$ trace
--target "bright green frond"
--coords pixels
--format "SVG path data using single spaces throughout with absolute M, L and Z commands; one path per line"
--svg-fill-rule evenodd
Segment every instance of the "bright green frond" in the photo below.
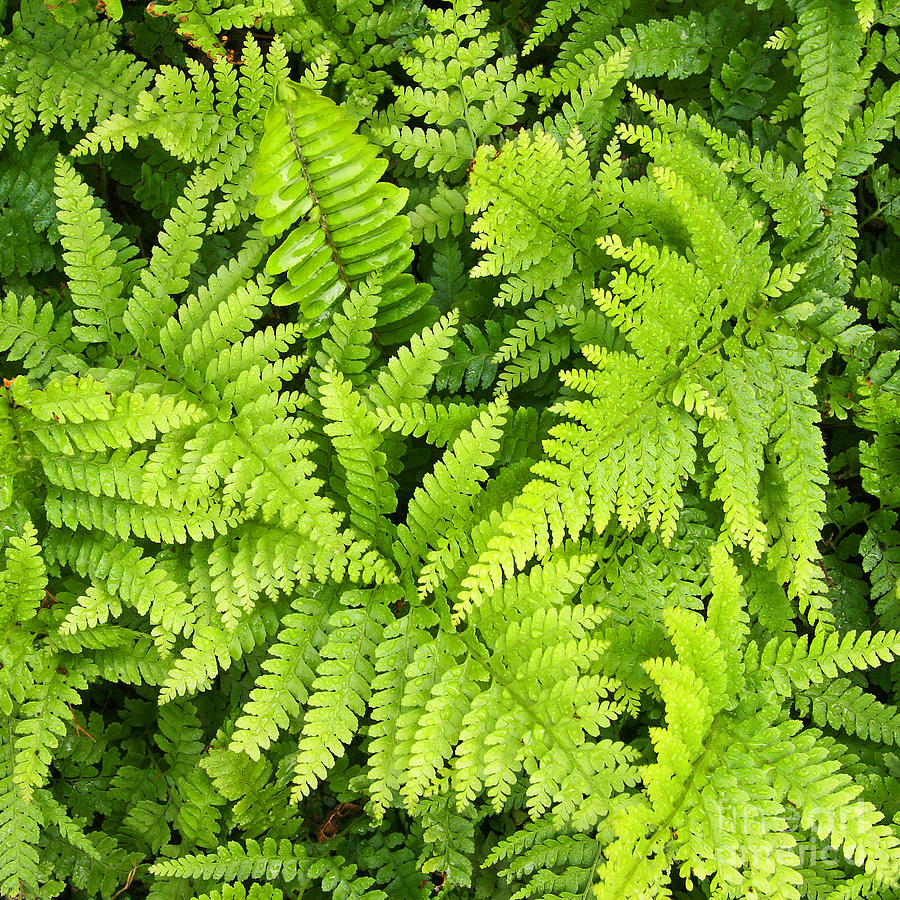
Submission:
M 839 0 L 798 0 L 794 4 L 798 19 L 798 54 L 800 63 L 801 93 L 804 104 L 803 118 L 804 159 L 807 175 L 814 190 L 820 195 L 824 193 L 831 179 L 842 138 L 860 89 L 857 64 L 865 39 L 865 32 L 852 6 Z
M 355 122 L 333 102 L 300 85 L 283 85 L 267 116 L 265 132 L 259 149 L 253 192 L 260 198 L 256 211 L 266 235 L 288 234 L 267 262 L 267 271 L 274 275 L 285 273 L 289 280 L 276 291 L 272 302 L 278 305 L 297 304 L 308 335 L 314 338 L 325 330 L 335 305 L 351 290 L 376 271 L 382 279 L 382 314 L 376 322 L 398 328 L 390 310 L 401 308 L 412 313 L 424 299 L 423 294 L 404 273 L 412 259 L 408 219 L 400 214 L 407 196 L 403 190 L 379 180 L 387 165 L 377 157 L 377 150 L 354 131 Z

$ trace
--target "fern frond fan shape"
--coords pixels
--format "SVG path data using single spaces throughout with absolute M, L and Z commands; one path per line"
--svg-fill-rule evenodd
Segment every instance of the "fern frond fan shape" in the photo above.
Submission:
M 802 262 L 774 265 L 754 202 L 696 142 L 696 124 L 633 85 L 634 101 L 654 125 L 619 125 L 619 139 L 640 147 L 653 161 L 648 178 L 621 183 L 621 168 L 610 158 L 599 193 L 608 190 L 607 232 L 594 239 L 614 264 L 595 262 L 578 229 L 544 240 L 536 251 L 523 245 L 502 214 L 511 195 L 516 206 L 524 205 L 513 179 L 528 173 L 541 178 L 530 156 L 544 159 L 548 184 L 568 170 L 583 185 L 583 144 L 570 137 L 568 166 L 550 137 L 522 138 L 493 160 L 484 159 L 486 179 L 472 195 L 478 203 L 478 245 L 487 249 L 475 274 L 513 268 L 524 273 L 509 284 L 527 289 L 524 299 L 570 276 L 569 288 L 586 289 L 599 271 L 607 286 L 592 289 L 592 297 L 603 318 L 593 341 L 582 339 L 581 354 L 593 366 L 562 371 L 559 378 L 578 399 L 562 396 L 551 409 L 568 420 L 551 427 L 544 458 L 532 470 L 540 477 L 527 487 L 479 562 L 471 567 L 455 606 L 460 617 L 510 568 L 558 544 L 567 530 L 576 538 L 586 526 L 604 532 L 613 516 L 630 533 L 643 521 L 667 539 L 674 534 L 684 487 L 696 476 L 698 461 L 713 466 L 708 495 L 723 504 L 725 534 L 758 561 L 763 555 L 815 619 L 824 605 L 817 545 L 824 506 L 825 460 L 811 380 L 800 366 L 801 355 L 787 317 L 776 316 L 769 307 L 801 281 L 807 266 Z M 541 369 L 556 361 L 542 333 L 576 319 L 577 309 L 564 314 L 543 302 L 521 327 L 524 341 L 542 349 Z M 650 230 L 641 223 L 647 203 L 659 204 L 667 214 Z M 493 172 L 505 189 L 497 198 L 481 200 Z M 528 206 L 536 228 L 548 228 L 539 200 Z M 583 200 L 582 217 L 596 199 Z M 522 351 L 510 339 L 509 355 Z M 698 438 L 707 456 L 698 460 Z M 767 534 L 777 535 L 767 551 Z M 764 399 L 776 384 L 778 394 Z M 566 350 L 571 339 L 562 329 Z
M 0 0 L 0 897 L 19 900 L 530 900 L 899 900 L 900 864 L 900 0 L 154 0 Z
M 303 85 L 282 83 L 268 115 L 258 156 L 253 191 L 260 199 L 256 210 L 265 235 L 285 236 L 266 264 L 271 275 L 285 274 L 288 280 L 274 292 L 272 302 L 279 306 L 296 304 L 307 338 L 323 335 L 339 300 L 375 272 L 381 279 L 381 303 L 376 319 L 376 331 L 383 342 L 399 343 L 428 321 L 423 307 L 428 291 L 405 272 L 413 259 L 407 218 L 401 214 L 407 198 L 405 190 L 379 180 L 387 167 L 375 148 L 355 132 L 356 123 L 338 106 Z

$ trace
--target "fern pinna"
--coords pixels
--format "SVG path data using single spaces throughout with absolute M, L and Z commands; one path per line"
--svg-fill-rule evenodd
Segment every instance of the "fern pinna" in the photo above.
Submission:
M 128 4 L 0 2 L 0 352 L 4 364 L 0 425 L 0 897 L 180 900 L 571 898 L 895 898 L 900 890 L 898 655 L 900 651 L 900 346 L 899 10 L 887 0 L 672 2 L 329 0 Z

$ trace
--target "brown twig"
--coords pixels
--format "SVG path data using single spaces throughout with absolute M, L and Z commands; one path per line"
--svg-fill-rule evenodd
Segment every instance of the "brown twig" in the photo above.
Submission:
M 335 837 L 338 832 L 337 820 L 363 811 L 363 807 L 356 803 L 350 802 L 348 803 L 340 803 L 331 811 L 323 823 L 317 830 L 317 842 L 322 843 Z
M 111 900 L 116 900 L 117 897 L 130 887 L 135 875 L 137 867 L 137 863 L 135 861 L 128 875 L 124 886 L 117 891 L 112 895 Z
M 72 719 L 76 732 L 83 734 L 96 744 L 96 739 L 91 735 L 89 731 L 78 723 L 75 717 L 75 712 L 70 702 L 68 707 L 72 715 Z

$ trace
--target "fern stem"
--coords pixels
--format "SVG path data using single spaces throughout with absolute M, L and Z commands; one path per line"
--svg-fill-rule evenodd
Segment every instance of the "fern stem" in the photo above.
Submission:
M 888 203 L 883 204 L 880 206 L 863 220 L 858 226 L 860 230 L 868 225 L 869 223 L 878 218 L 886 211 L 896 204 L 896 198 L 892 198 Z

